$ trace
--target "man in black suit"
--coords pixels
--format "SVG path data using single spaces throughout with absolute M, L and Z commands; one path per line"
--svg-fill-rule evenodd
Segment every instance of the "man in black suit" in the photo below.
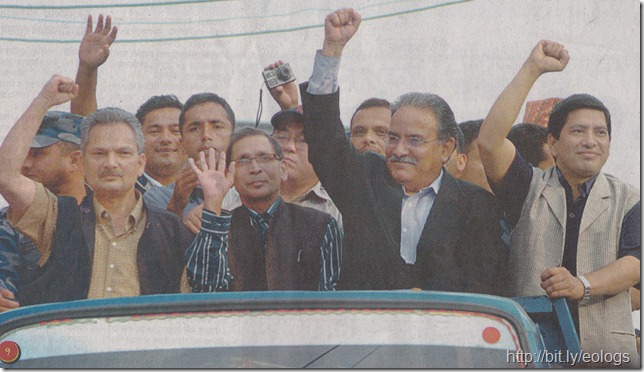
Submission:
M 499 211 L 491 194 L 479 187 L 453 178 L 442 167 L 454 150 L 457 125 L 449 105 L 435 94 L 408 93 L 400 97 L 392 106 L 392 117 L 385 157 L 369 152 L 361 155 L 347 140 L 340 118 L 337 70 L 342 49 L 357 30 L 361 19 L 358 13 L 350 9 L 342 9 L 328 15 L 325 21 L 325 37 L 322 50 L 317 52 L 312 78 L 301 87 L 305 119 L 305 136 L 309 146 L 309 159 L 325 188 L 343 215 L 346 241 L 340 289 L 389 289 L 418 288 L 432 290 L 503 294 L 507 253 L 500 239 Z

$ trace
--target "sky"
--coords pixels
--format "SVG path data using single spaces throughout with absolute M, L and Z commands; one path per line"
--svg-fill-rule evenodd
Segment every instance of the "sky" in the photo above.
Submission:
M 99 70 L 98 93 L 99 107 L 116 106 L 134 112 L 149 96 L 173 93 L 184 102 L 191 94 L 209 91 L 226 98 L 241 121 L 255 122 L 263 80 L 261 73 L 264 67 L 279 59 L 290 63 L 299 83 L 310 77 L 315 50 L 322 47 L 324 16 L 337 8 L 354 7 L 365 20 L 343 53 L 339 76 L 342 118 L 347 125 L 354 110 L 365 98 L 378 97 L 392 100 L 408 91 L 430 92 L 440 95 L 451 105 L 458 122 L 484 118 L 495 99 L 512 78 L 540 38 L 562 42 L 570 52 L 571 60 L 565 71 L 543 75 L 529 94 L 528 100 L 565 96 L 582 92 L 597 96 L 611 110 L 613 125 L 611 155 L 603 170 L 639 187 L 640 181 L 640 48 L 640 3 L 633 0 L 456 0 L 344 1 L 256 0 L 223 1 L 95 0 L 0 0 L 0 96 L 4 114 L 0 123 L 1 140 L 53 73 L 74 77 L 78 63 L 78 44 L 84 32 L 87 15 L 110 14 L 119 31 L 108 61 Z M 262 121 L 267 123 L 278 108 L 264 87 Z M 69 110 L 69 103 L 55 109 Z M 522 122 L 523 110 L 516 121 Z

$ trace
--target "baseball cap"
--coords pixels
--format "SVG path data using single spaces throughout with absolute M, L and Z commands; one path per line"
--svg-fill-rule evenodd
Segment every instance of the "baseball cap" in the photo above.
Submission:
M 33 148 L 41 148 L 49 146 L 57 142 L 62 141 L 68 142 L 80 145 L 81 141 L 81 123 L 85 117 L 79 115 L 58 111 L 48 111 L 44 118 L 38 131 L 30 146 Z
M 298 107 L 280 111 L 273 115 L 271 119 L 271 123 L 275 129 L 276 128 L 287 122 L 294 121 L 301 123 L 305 122 L 304 121 L 304 117 L 303 112 L 302 105 L 299 105 Z

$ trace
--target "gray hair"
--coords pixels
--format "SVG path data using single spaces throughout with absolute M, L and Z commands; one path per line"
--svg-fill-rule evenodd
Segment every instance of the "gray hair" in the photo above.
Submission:
M 450 107 L 444 99 L 437 95 L 429 93 L 410 92 L 402 95 L 392 104 L 392 115 L 399 109 L 404 106 L 410 106 L 421 109 L 427 109 L 433 112 L 436 116 L 438 123 L 439 134 L 437 139 L 444 141 L 450 138 L 457 140 L 459 129 L 454 116 L 453 112 Z
M 90 131 L 94 126 L 117 123 L 124 123 L 130 126 L 134 133 L 138 152 L 139 155 L 143 154 L 144 144 L 144 137 L 139 120 L 132 114 L 119 108 L 111 107 L 100 109 L 89 115 L 81 122 L 81 150 L 84 154 L 87 144 Z

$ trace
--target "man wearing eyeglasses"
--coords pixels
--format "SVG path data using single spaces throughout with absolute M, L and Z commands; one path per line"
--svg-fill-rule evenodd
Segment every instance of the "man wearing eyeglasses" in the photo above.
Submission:
M 193 159 L 189 160 L 204 193 L 201 234 L 214 233 L 215 244 L 192 245 L 184 255 L 190 284 L 194 292 L 269 290 L 334 290 L 339 278 L 342 236 L 335 219 L 327 213 L 285 202 L 280 195 L 280 185 L 287 177 L 287 165 L 280 145 L 263 131 L 247 128 L 234 135 L 226 152 L 216 159 L 214 149 L 209 149 L 209 157 L 202 150 L 198 166 Z M 222 210 L 222 202 L 233 184 L 239 193 L 243 205 L 230 212 Z
M 360 14 L 351 9 L 342 9 L 328 15 L 325 21 L 325 37 L 322 50 L 317 52 L 312 76 L 308 84 L 301 85 L 305 122 L 305 134 L 309 147 L 309 158 L 318 176 L 343 215 L 346 240 L 340 288 L 370 290 L 416 288 L 432 290 L 502 294 L 507 254 L 501 241 L 500 214 L 492 195 L 479 187 L 453 178 L 442 167 L 454 149 L 457 125 L 449 105 L 436 94 L 404 93 L 392 106 L 392 116 L 384 158 L 371 152 L 359 153 L 346 139 L 340 118 L 337 73 L 341 53 L 344 46 L 357 30 L 361 20 Z

